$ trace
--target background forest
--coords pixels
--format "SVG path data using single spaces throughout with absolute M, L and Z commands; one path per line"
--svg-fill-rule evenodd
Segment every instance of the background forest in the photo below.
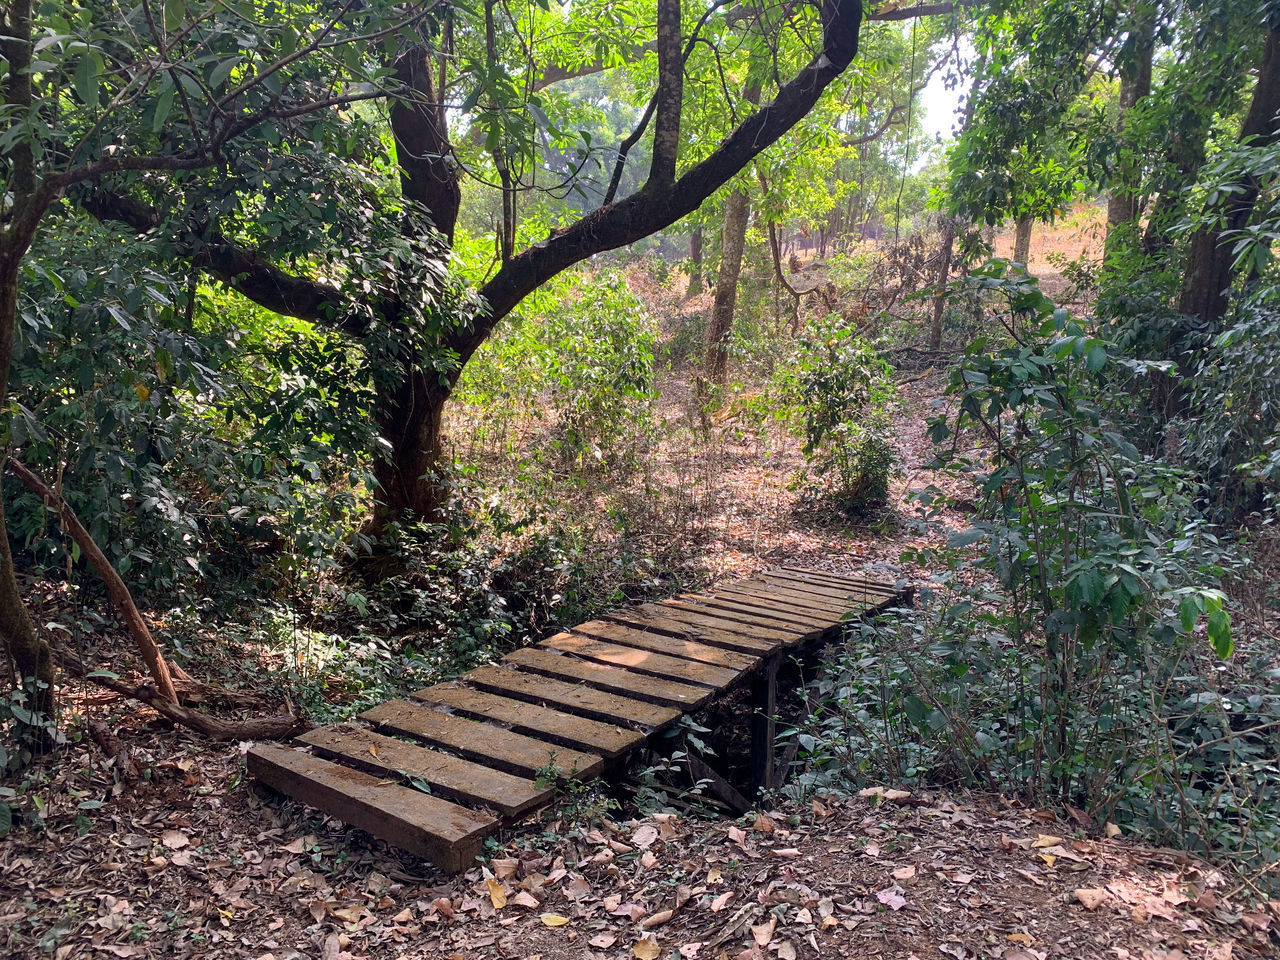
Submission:
M 1280 890 L 1280 533 L 1280 290 L 1272 243 L 1280 234 L 1280 8 L 1257 0 L 1005 0 L 928 4 L 649 2 L 94 2 L 9 1 L 0 22 L 0 370 L 5 448 L 0 606 L 9 690 L 0 702 L 0 833 L 92 829 L 101 803 L 61 792 L 58 769 L 94 738 L 138 739 L 159 717 L 223 741 L 285 735 L 443 679 L 610 608 L 790 560 L 922 584 L 916 607 L 852 628 L 818 673 L 797 678 L 788 715 L 792 798 L 880 783 L 971 787 L 1077 811 L 1145 840 L 1215 858 L 1260 897 Z M 680 792 L 678 756 L 648 770 L 638 802 L 662 805 Z

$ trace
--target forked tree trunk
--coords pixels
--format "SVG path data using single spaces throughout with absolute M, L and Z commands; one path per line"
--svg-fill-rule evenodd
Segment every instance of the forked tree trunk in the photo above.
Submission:
M 1021 215 L 1016 220 L 1015 240 L 1012 259 L 1029 270 L 1029 264 L 1030 248 L 1034 218 L 1030 215 Z
M 702 226 L 695 226 L 692 231 L 690 237 L 690 275 L 686 295 L 691 297 L 701 293 L 704 285 L 703 274 L 704 239 Z

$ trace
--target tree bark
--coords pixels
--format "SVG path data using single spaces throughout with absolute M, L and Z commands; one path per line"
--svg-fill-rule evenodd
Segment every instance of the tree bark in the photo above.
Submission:
M 947 299 L 947 289 L 954 252 L 955 222 L 953 218 L 944 215 L 942 222 L 937 269 L 934 280 L 936 287 L 932 304 L 932 313 L 930 327 L 929 346 L 932 351 L 941 350 L 943 321 Z
M 1133 154 L 1137 146 L 1126 139 L 1125 129 L 1128 117 L 1136 105 L 1151 93 L 1154 44 L 1155 10 L 1151 5 L 1142 5 L 1134 16 L 1131 27 L 1134 40 L 1132 60 L 1121 73 L 1117 125 L 1117 136 L 1119 143 L 1119 161 L 1116 176 L 1108 201 L 1108 226 L 1106 240 L 1106 255 L 1115 253 L 1117 241 L 1138 218 L 1142 167 L 1140 159 Z
M 704 372 L 707 382 L 721 388 L 726 383 L 728 359 L 728 343 L 736 311 L 737 294 L 745 243 L 745 235 L 749 218 L 749 199 L 745 189 L 736 189 L 726 199 L 722 233 L 722 246 L 710 325 L 708 326 Z
M 380 490 L 372 526 L 373 532 L 381 532 L 387 522 L 402 517 L 411 517 L 429 521 L 438 520 L 447 492 L 442 484 L 443 426 L 444 407 L 452 390 L 454 377 L 423 368 L 419 363 L 406 364 L 400 381 L 378 389 L 380 402 L 375 414 L 380 434 L 389 447 L 374 462 L 373 473 Z
M 690 275 L 686 295 L 690 297 L 701 293 L 703 288 L 703 246 L 704 242 L 703 229 L 700 225 L 693 228 L 690 238 Z
M 1240 190 L 1225 196 L 1216 210 L 1205 212 L 1216 215 L 1214 223 L 1201 228 L 1192 236 L 1188 262 L 1178 306 L 1180 312 L 1194 318 L 1193 328 L 1198 333 L 1212 335 L 1220 330 L 1228 304 L 1228 291 L 1232 281 L 1233 254 L 1231 236 L 1247 225 L 1259 195 L 1260 186 L 1253 177 L 1244 177 L 1236 183 Z M 1269 25 L 1252 100 L 1239 134 L 1239 142 L 1260 145 L 1273 143 L 1280 139 L 1280 124 L 1276 121 L 1280 108 L 1280 27 Z M 1185 347 L 1187 338 L 1184 334 L 1180 346 Z M 1181 366 L 1183 357 L 1174 356 Z
M 1030 246 L 1034 219 L 1030 214 L 1017 217 L 1016 222 L 1015 242 L 1012 257 L 1013 261 L 1020 264 L 1029 270 Z

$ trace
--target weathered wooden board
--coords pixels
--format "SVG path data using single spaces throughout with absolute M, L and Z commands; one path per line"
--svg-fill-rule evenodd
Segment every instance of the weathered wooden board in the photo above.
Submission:
M 680 603 L 663 602 L 628 608 L 605 615 L 611 620 L 672 631 L 683 631 L 684 635 L 704 640 L 703 631 L 713 631 L 745 638 L 749 641 L 752 652 L 771 653 L 781 644 L 793 644 L 807 632 L 801 629 L 783 629 L 774 624 L 750 624 L 719 616 L 710 610 L 694 609 Z M 706 642 L 712 642 L 711 633 L 706 633 Z
M 469 672 L 462 679 L 482 689 L 607 721 L 619 721 L 650 728 L 663 727 L 678 718 L 682 712 L 678 709 L 644 702 L 599 690 L 585 684 L 574 684 L 503 667 L 485 666 Z
M 709 612 L 716 611 L 716 615 L 736 619 L 746 623 L 756 623 L 763 620 L 774 624 L 775 629 L 808 630 L 826 630 L 832 626 L 832 617 L 784 606 L 764 600 L 753 599 L 749 602 L 732 597 L 695 594 L 685 594 L 666 602 L 686 605 L 695 611 Z
M 650 676 L 544 649 L 528 648 L 515 651 L 503 658 L 503 663 L 516 665 L 521 669 L 564 681 L 585 683 L 595 688 L 650 703 L 692 710 L 706 703 L 714 693 L 712 689 Z
M 521 733 L 613 759 L 641 745 L 645 739 L 644 734 L 632 729 L 567 713 L 524 701 L 496 695 L 451 682 L 414 692 L 414 699 L 446 706 L 464 715 L 497 721 Z
M 691 604 L 681 597 L 654 605 L 666 616 L 687 622 L 702 625 L 714 624 L 720 629 L 748 636 L 766 638 L 773 642 L 775 651 L 779 645 L 791 646 L 819 635 L 823 629 L 796 622 L 784 624 L 772 618 L 741 612 L 731 614 L 719 608 L 698 604 Z
M 579 635 L 562 633 L 541 642 L 539 646 L 564 652 L 626 669 L 717 689 L 723 689 L 735 683 L 745 673 L 743 668 L 735 669 L 679 658 L 640 648 L 616 644 Z
M 635 647 L 689 660 L 715 665 L 739 671 L 751 671 L 760 664 L 760 657 L 688 639 L 605 621 L 591 621 L 573 628 L 572 633 L 601 639 L 622 645 Z
M 418 779 L 428 784 L 433 792 L 448 799 L 491 807 L 506 817 L 513 818 L 550 801 L 555 793 L 550 787 L 538 787 L 529 779 L 519 777 L 448 754 L 418 746 L 349 724 L 336 724 L 307 732 L 297 738 L 322 756 L 385 777 L 396 778 L 401 775 Z
M 426 858 L 445 871 L 457 872 L 468 868 L 481 849 L 484 838 L 498 828 L 500 821 L 496 816 L 467 809 L 413 789 L 276 744 L 256 744 L 247 754 L 247 769 L 252 776 L 268 786 L 332 815 L 393 845 Z
M 765 571 L 765 576 L 776 576 L 789 578 L 803 582 L 818 583 L 843 589 L 860 590 L 883 595 L 887 597 L 896 597 L 901 591 L 893 584 L 879 581 L 860 575 L 844 576 L 823 571 L 808 570 L 783 566 Z
M 803 578 L 784 572 L 766 571 L 758 575 L 759 579 L 772 586 L 781 587 L 813 593 L 840 601 L 850 598 L 863 601 L 874 602 L 895 597 L 897 593 L 891 586 L 852 581 L 844 583 Z M 751 581 L 744 581 L 740 586 Z
M 706 617 L 691 621 L 685 617 L 676 618 L 665 613 L 658 613 L 658 608 L 651 605 L 642 613 L 636 613 L 638 607 L 626 608 L 606 614 L 607 621 L 623 628 L 646 632 L 665 634 L 677 639 L 687 639 L 750 655 L 766 656 L 777 650 L 787 637 L 766 638 L 730 629 L 735 625 L 722 623 Z
M 736 599 L 751 597 L 776 602 L 779 606 L 788 605 L 793 608 L 828 617 L 832 623 L 837 623 L 859 605 L 860 601 L 856 598 L 841 600 L 830 599 L 816 595 L 787 589 L 761 583 L 752 585 L 748 588 L 728 588 L 717 592 L 717 596 Z
M 492 725 L 445 713 L 422 704 L 403 701 L 389 701 L 361 714 L 361 718 L 393 732 L 410 736 L 517 775 L 533 777 L 553 762 L 560 775 L 590 778 L 602 770 L 603 762 L 601 756 L 569 749 Z

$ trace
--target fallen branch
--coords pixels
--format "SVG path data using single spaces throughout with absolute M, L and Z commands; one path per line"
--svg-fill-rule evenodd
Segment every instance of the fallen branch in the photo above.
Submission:
M 58 643 L 55 652 L 64 671 L 74 676 L 94 683 L 149 706 L 167 719 L 216 740 L 271 740 L 287 738 L 311 728 L 313 724 L 308 720 L 296 714 L 286 700 L 286 712 L 272 716 L 230 721 L 199 712 L 166 699 L 151 684 L 132 684 L 115 675 L 101 671 L 90 671 L 74 652 Z
M 178 698 L 170 670 L 133 600 L 125 583 L 68 505 L 33 472 L 13 458 L 7 458 L 7 465 L 29 491 L 36 495 L 57 514 L 64 530 L 74 541 L 96 570 L 136 644 L 155 682 L 157 695 L 176 706 Z

